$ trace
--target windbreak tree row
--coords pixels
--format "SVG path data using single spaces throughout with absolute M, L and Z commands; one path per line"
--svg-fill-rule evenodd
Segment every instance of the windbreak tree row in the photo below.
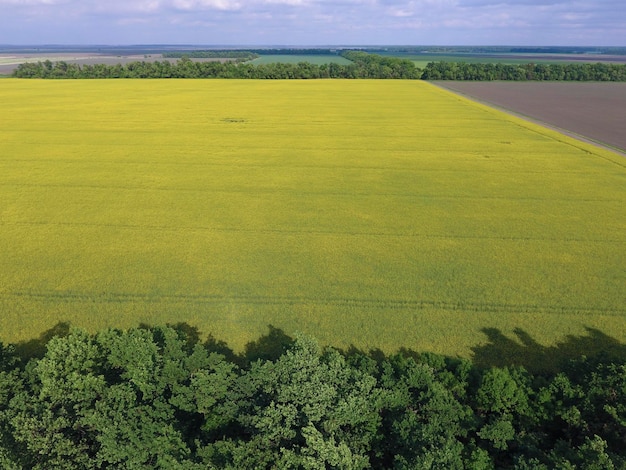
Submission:
M 427 80 L 490 81 L 494 80 L 517 81 L 626 81 L 626 64 L 596 63 L 533 63 L 517 65 L 500 63 L 482 63 L 448 62 L 430 62 L 423 71 L 421 78 Z
M 313 55 L 336 56 L 343 52 L 336 49 L 326 48 L 262 48 L 256 49 L 252 48 L 243 50 L 231 49 L 215 49 L 170 51 L 161 53 L 163 58 L 181 58 L 185 57 L 194 58 L 206 58 L 241 59 L 250 60 L 265 55 L 295 55 L 299 56 L 306 55 Z
M 314 339 L 302 335 L 269 348 L 260 345 L 252 355 L 236 356 L 223 344 L 213 340 L 203 343 L 189 327 L 144 327 L 125 331 L 111 329 L 92 334 L 74 329 L 65 336 L 51 339 L 43 356 L 22 361 L 11 345 L 0 347 L 0 466 L 5 469 L 196 468 L 393 469 L 438 468 L 460 469 L 519 468 L 625 468 L 626 453 L 626 363 L 606 358 L 582 359 L 568 363 L 559 374 L 532 374 L 519 367 L 479 368 L 468 361 L 427 354 L 398 354 L 386 357 L 320 348 Z
M 238 62 L 252 60 L 260 56 L 259 54 L 248 50 L 196 50 L 194 51 L 178 51 L 164 52 L 160 55 L 165 59 L 174 58 L 202 58 L 221 59 Z
M 497 63 L 431 62 L 422 71 L 411 60 L 350 50 L 340 53 L 343 57 L 353 62 L 345 65 L 332 62 L 325 64 L 315 64 L 308 62 L 288 63 L 252 64 L 246 60 L 253 57 L 253 53 L 246 52 L 241 55 L 230 52 L 232 60 L 203 62 L 190 60 L 189 55 L 183 55 L 181 59 L 173 63 L 168 61 L 139 61 L 126 64 L 109 65 L 105 64 L 81 65 L 63 61 L 55 62 L 20 63 L 12 75 L 17 78 L 55 78 L 59 79 L 104 78 L 222 78 L 245 79 L 315 79 L 328 78 L 351 79 L 402 79 L 486 81 L 495 80 L 520 81 L 626 81 L 626 64 L 596 63 L 546 63 L 517 65 Z M 201 51 L 196 53 L 200 58 L 209 54 Z M 211 54 L 227 54 L 219 51 Z
M 365 78 L 396 79 L 418 79 L 422 73 L 411 61 L 368 54 L 363 52 L 347 51 L 342 55 L 353 62 L 345 65 L 332 62 L 325 64 L 313 64 L 308 62 L 288 63 L 253 64 L 236 60 L 226 61 L 193 61 L 187 56 L 174 63 L 167 61 L 139 61 L 126 64 L 106 65 L 107 64 L 82 65 L 65 62 L 53 62 L 49 61 L 20 64 L 14 72 L 13 76 L 19 78 L 71 78 L 75 79 L 86 78 L 221 78 L 244 79 L 303 79 L 336 78 L 354 79 Z

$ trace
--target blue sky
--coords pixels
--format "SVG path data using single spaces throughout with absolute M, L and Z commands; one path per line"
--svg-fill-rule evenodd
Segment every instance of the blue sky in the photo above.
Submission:
M 0 44 L 194 44 L 217 45 L 373 45 L 377 44 L 450 45 L 571 45 L 626 46 L 626 0 L 267 0 L 0 0 Z

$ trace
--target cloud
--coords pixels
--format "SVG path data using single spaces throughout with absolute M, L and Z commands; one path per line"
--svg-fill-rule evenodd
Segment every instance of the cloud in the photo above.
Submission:
M 174 0 L 169 2 L 173 8 L 185 11 L 194 11 L 215 10 L 232 11 L 242 9 L 242 3 L 230 0 Z
M 626 3 L 622 0 L 283 0 L 106 0 L 0 0 L 0 43 L 143 43 L 250 44 L 438 44 L 551 44 L 622 45 L 626 32 Z

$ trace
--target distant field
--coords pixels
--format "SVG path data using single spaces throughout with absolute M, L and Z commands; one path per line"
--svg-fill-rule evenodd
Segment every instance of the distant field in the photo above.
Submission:
M 594 330 L 626 342 L 626 162 L 622 156 L 572 139 L 419 81 L 90 80 L 46 81 L 4 79 L 0 93 L 0 333 L 2 341 L 27 340 L 63 321 L 92 330 L 108 326 L 186 322 L 238 349 L 274 327 L 311 333 L 327 344 L 394 351 L 402 347 L 470 357 L 474 347 L 488 343 L 486 333 L 529 338 L 547 347 Z
M 558 59 L 541 57 L 531 58 L 524 56 L 519 57 L 513 56 L 507 56 L 501 57 L 497 56 L 485 55 L 455 54 L 429 54 L 407 55 L 393 55 L 413 61 L 418 68 L 425 68 L 428 63 L 435 62 L 452 62 L 475 63 L 492 63 L 515 64 L 527 64 L 532 62 L 551 63 L 561 63 L 564 61 Z
M 343 64 L 350 64 L 350 61 L 338 55 L 310 55 L 305 54 L 301 55 L 263 55 L 251 61 L 251 63 L 256 65 L 260 64 L 279 63 L 293 63 L 306 62 L 319 65 L 332 63 Z
M 536 53 L 532 54 L 526 53 L 511 53 L 491 54 L 485 53 L 481 54 L 475 53 L 426 53 L 414 54 L 390 53 L 388 55 L 399 57 L 413 61 L 417 67 L 424 68 L 429 62 L 452 62 L 475 63 L 492 63 L 515 64 L 542 63 L 574 63 L 589 62 L 626 63 L 626 55 L 592 54 L 554 54 Z

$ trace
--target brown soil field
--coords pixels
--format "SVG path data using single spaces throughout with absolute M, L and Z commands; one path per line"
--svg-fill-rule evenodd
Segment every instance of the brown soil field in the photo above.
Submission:
M 626 83 L 616 82 L 502 82 L 437 81 L 432 83 L 475 100 L 497 107 L 556 129 L 579 138 L 607 146 L 622 153 L 626 152 Z

